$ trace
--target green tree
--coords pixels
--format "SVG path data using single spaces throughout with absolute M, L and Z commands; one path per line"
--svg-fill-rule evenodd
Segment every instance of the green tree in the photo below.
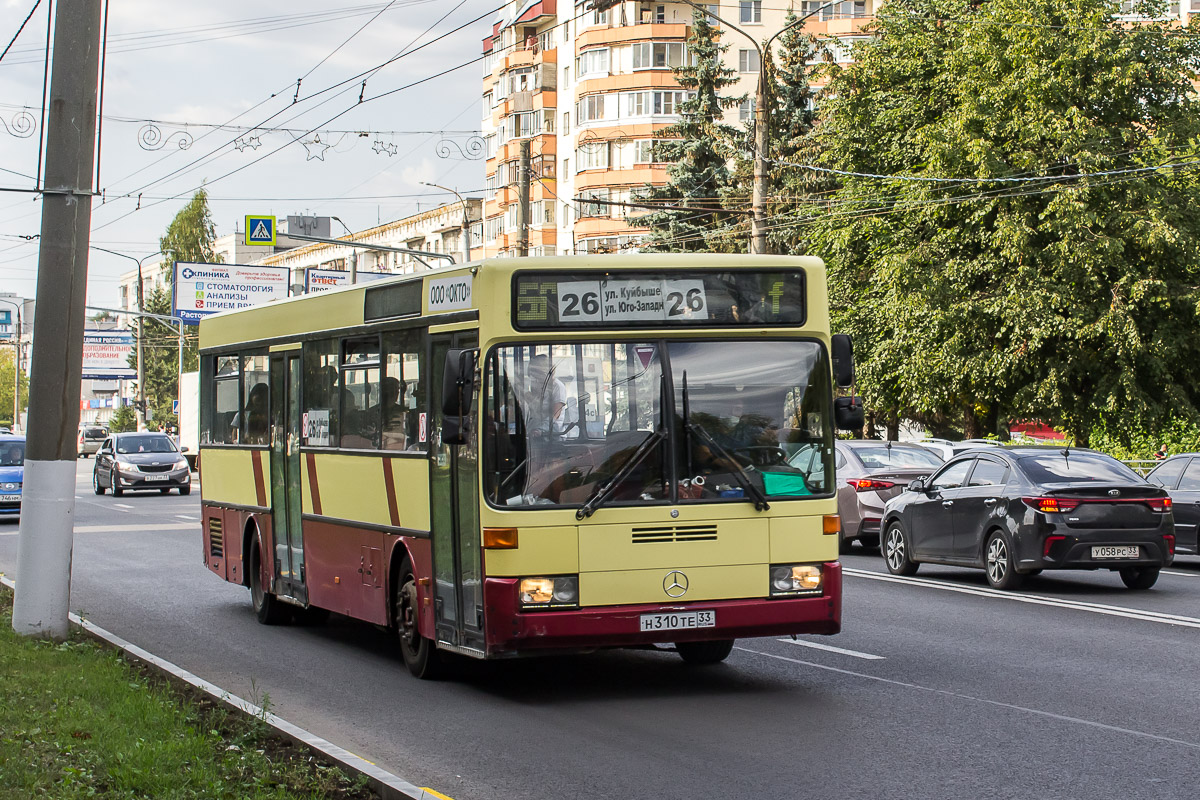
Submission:
M 680 107 L 681 120 L 659 132 L 667 138 L 656 143 L 655 160 L 670 163 L 667 182 L 660 186 L 647 187 L 640 196 L 647 203 L 671 206 L 632 219 L 631 224 L 651 228 L 641 248 L 648 252 L 696 252 L 709 250 L 709 239 L 714 230 L 737 223 L 738 217 L 722 210 L 720 195 L 730 182 L 729 155 L 742 136 L 737 129 L 722 122 L 724 111 L 738 105 L 742 98 L 721 96 L 721 90 L 736 82 L 735 72 L 722 64 L 721 55 L 729 47 L 719 43 L 721 31 L 710 24 L 705 13 L 697 9 L 693 12 L 692 31 L 687 41 L 690 62 L 673 69 L 676 79 L 691 95 Z
M 109 430 L 113 433 L 132 431 L 136 429 L 136 416 L 132 406 L 120 406 L 113 414 L 108 423 Z
M 215 229 L 208 203 L 208 196 L 206 190 L 202 188 L 197 190 L 190 201 L 177 214 L 169 225 L 165 234 L 160 240 L 160 248 L 166 261 L 171 262 L 178 261 L 204 263 L 218 263 L 220 260 L 215 253 L 213 245 L 216 238 Z
M 1200 295 L 1200 209 L 1194 204 L 1200 120 L 1192 84 L 1200 58 L 1200 40 L 1156 21 L 1130 26 L 1116 19 L 1117 0 L 891 0 L 879 12 L 870 41 L 855 47 L 855 65 L 833 73 L 817 136 L 827 165 L 842 171 L 842 185 L 812 231 L 830 265 L 835 327 L 855 334 L 860 379 L 869 402 L 893 412 L 935 421 L 961 420 L 965 434 L 978 435 L 1009 415 L 1044 419 L 1086 445 L 1093 430 L 1151 429 L 1172 416 L 1196 420 L 1196 388 L 1200 383 L 1200 339 L 1195 334 Z M 1163 6 L 1147 1 L 1138 9 L 1152 18 Z
M 10 428 L 13 423 L 15 362 L 13 347 L 0 349 L 0 424 Z M 25 412 L 28 402 L 28 379 L 26 373 L 20 372 L 20 410 Z

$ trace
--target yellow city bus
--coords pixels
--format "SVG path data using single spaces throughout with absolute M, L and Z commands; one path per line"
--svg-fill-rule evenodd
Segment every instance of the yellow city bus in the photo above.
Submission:
M 834 428 L 861 424 L 861 404 L 834 391 L 854 378 L 848 337 L 830 337 L 824 266 L 815 258 L 708 255 L 630 255 L 490 260 L 411 274 L 211 316 L 201 322 L 201 454 L 204 562 L 225 580 L 248 586 L 259 621 L 271 624 L 332 611 L 394 629 L 409 669 L 420 678 L 435 674 L 445 652 L 479 658 L 671 644 L 688 663 L 724 660 L 737 637 L 839 632 L 841 600 L 833 451 Z

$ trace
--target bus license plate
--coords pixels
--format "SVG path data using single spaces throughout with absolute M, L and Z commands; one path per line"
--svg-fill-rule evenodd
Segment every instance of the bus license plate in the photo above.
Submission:
M 1138 546 L 1092 546 L 1091 551 L 1092 557 L 1097 559 L 1136 558 L 1140 557 L 1140 550 Z
M 149 481 L 164 481 L 169 480 L 170 475 L 162 474 L 152 474 L 144 476 L 144 480 Z
M 645 614 L 640 616 L 640 628 L 641 632 L 680 630 L 715 627 L 715 610 L 699 610 L 698 611 L 652 614 Z

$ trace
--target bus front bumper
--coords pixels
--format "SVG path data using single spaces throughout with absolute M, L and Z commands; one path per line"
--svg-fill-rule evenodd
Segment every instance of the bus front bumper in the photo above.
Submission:
M 825 579 L 822 595 L 773 599 L 752 598 L 748 599 L 594 607 L 545 611 L 524 611 L 519 608 L 517 578 L 485 578 L 484 583 L 486 634 L 489 655 L 527 651 L 545 651 L 559 648 L 572 650 L 796 634 L 837 634 L 840 630 L 841 600 L 841 565 L 835 561 L 823 564 Z M 715 611 L 715 627 L 645 631 L 640 630 L 642 615 L 695 611 Z

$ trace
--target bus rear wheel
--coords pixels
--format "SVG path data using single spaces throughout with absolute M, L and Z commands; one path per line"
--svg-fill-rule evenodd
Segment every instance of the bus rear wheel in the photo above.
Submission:
M 734 640 L 725 640 L 698 642 L 678 642 L 675 646 L 678 653 L 685 663 L 695 665 L 709 665 L 719 663 L 725 660 L 731 654 L 734 644 Z
M 262 559 L 262 546 L 261 537 L 256 534 L 254 544 L 251 549 L 249 574 L 252 603 L 256 616 L 259 622 L 266 625 L 276 625 L 286 623 L 290 616 L 290 608 L 277 599 L 274 594 L 267 591 L 264 582 Z
M 422 636 L 419 629 L 419 610 L 417 584 L 410 559 L 405 557 L 400 567 L 394 604 L 396 627 L 403 659 L 411 674 L 420 679 L 434 679 L 440 674 L 442 664 L 434 642 Z

